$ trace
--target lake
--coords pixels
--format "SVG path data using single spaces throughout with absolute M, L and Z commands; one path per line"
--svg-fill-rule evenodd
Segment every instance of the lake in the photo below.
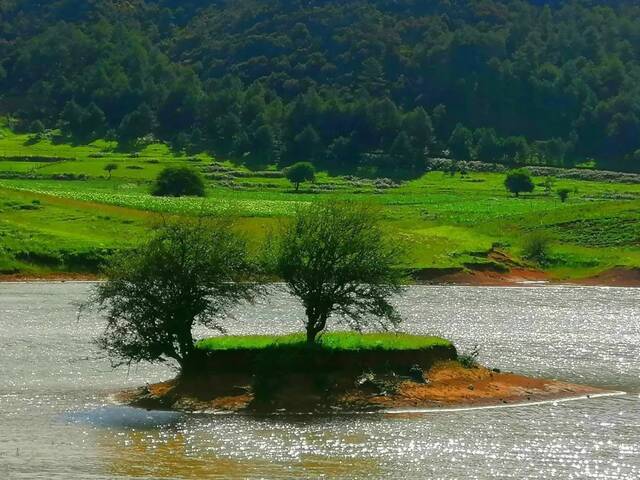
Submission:
M 114 371 L 90 343 L 105 324 L 96 314 L 77 318 L 77 303 L 86 300 L 92 285 L 83 283 L 5 284 L 0 284 L 0 478 L 16 479 L 323 478 L 391 478 L 640 479 L 640 289 L 547 286 L 498 288 L 414 286 L 398 302 L 406 320 L 403 329 L 411 333 L 436 334 L 452 339 L 463 353 L 479 344 L 482 363 L 503 370 L 588 384 L 625 392 L 621 396 L 507 408 L 422 413 L 319 416 L 286 416 L 194 415 L 164 412 L 150 412 L 114 405 L 109 396 L 119 389 L 168 378 L 174 373 L 166 367 L 145 365 Z M 230 333 L 281 333 L 301 330 L 302 309 L 289 297 L 281 293 L 268 302 L 242 307 L 228 323 Z

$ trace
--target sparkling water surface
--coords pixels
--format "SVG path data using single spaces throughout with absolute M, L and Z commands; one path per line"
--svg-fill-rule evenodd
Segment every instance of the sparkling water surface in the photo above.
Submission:
M 150 412 L 114 405 L 108 397 L 119 389 L 168 378 L 173 372 L 165 367 L 147 366 L 115 371 L 92 347 L 91 340 L 105 324 L 97 315 L 78 318 L 76 303 L 86 299 L 92 285 L 80 283 L 0 284 L 0 479 L 344 478 L 543 479 L 640 479 L 640 289 L 579 287 L 501 288 L 413 286 L 399 303 L 406 320 L 404 330 L 414 333 L 437 334 L 450 338 L 464 351 L 480 345 L 482 363 L 506 370 L 594 385 L 627 392 L 622 396 L 512 408 L 416 414 L 372 414 L 325 416 L 284 416 L 193 415 L 165 412 Z M 293 299 L 281 294 L 270 301 L 241 308 L 229 323 L 231 334 L 299 331 L 302 311 Z

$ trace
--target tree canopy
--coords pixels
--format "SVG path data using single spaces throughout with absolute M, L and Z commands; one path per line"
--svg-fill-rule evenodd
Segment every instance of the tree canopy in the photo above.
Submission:
M 315 169 L 313 165 L 309 162 L 298 162 L 284 169 L 284 173 L 286 177 L 289 181 L 295 185 L 296 192 L 298 190 L 300 184 L 309 181 L 315 181 Z
M 229 220 L 216 221 L 200 219 L 190 222 L 163 224 L 150 239 L 134 249 L 120 253 L 110 262 L 106 270 L 107 281 L 95 287 L 94 303 L 105 313 L 107 321 L 106 329 L 96 342 L 110 357 L 115 365 L 136 363 L 141 361 L 156 362 L 176 361 L 183 371 L 190 366 L 196 352 L 192 330 L 195 324 L 221 330 L 219 320 L 229 309 L 242 301 L 252 299 L 256 289 L 253 284 L 239 281 L 249 270 L 244 240 L 235 233 Z
M 290 293 L 299 298 L 305 308 L 307 341 L 312 344 L 319 334 L 327 328 L 327 322 L 334 313 L 352 328 L 359 330 L 368 325 L 397 325 L 400 321 L 400 315 L 390 301 L 393 296 L 402 291 L 401 282 L 405 278 L 401 268 L 402 250 L 386 236 L 380 227 L 376 213 L 370 206 L 350 203 L 327 203 L 313 208 L 300 210 L 292 221 L 272 244 L 271 257 L 275 273 L 285 282 Z
M 529 171 L 525 169 L 519 169 L 508 172 L 504 182 L 506 189 L 517 197 L 521 193 L 529 193 L 534 191 L 535 187 Z
M 167 167 L 159 173 L 152 190 L 153 195 L 158 196 L 171 196 L 175 197 L 188 196 L 199 196 L 201 197 L 205 195 L 205 187 L 204 182 L 200 174 L 196 171 L 187 167 Z
M 570 165 L 593 158 L 601 168 L 640 171 L 640 6 L 637 1 L 573 0 L 461 0 L 457 1 L 381 0 L 265 0 L 209 1 L 136 0 L 127 3 L 74 0 L 0 0 L 0 103 L 3 113 L 17 116 L 25 130 L 39 121 L 47 128 L 60 127 L 64 134 L 82 142 L 110 134 L 129 147 L 147 137 L 240 159 L 254 158 L 283 165 L 305 160 L 326 168 L 353 170 L 358 167 L 422 172 L 426 154 L 522 164 Z

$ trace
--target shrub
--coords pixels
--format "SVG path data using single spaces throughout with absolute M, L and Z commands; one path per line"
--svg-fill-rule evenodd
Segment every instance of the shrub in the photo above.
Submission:
M 300 184 L 307 181 L 315 181 L 315 168 L 311 163 L 307 162 L 299 162 L 286 168 L 283 172 L 288 180 L 295 185 L 296 192 L 298 191 Z
M 156 196 L 170 196 L 174 197 L 189 196 L 197 196 L 201 197 L 205 196 L 205 189 L 204 182 L 200 174 L 190 168 L 184 167 L 168 167 L 161 171 L 156 180 L 151 193 Z
M 472 351 L 467 353 L 460 354 L 458 357 L 458 361 L 464 368 L 471 369 L 478 367 L 478 359 L 480 352 L 478 345 L 475 345 Z
M 563 204 L 568 198 L 570 193 L 571 193 L 571 189 L 566 188 L 562 188 L 557 190 L 557 194 Z
M 525 169 L 516 169 L 508 172 L 504 183 L 507 190 L 514 194 L 517 198 L 521 192 L 528 193 L 533 192 L 535 186 L 531 178 L 531 175 L 529 171 Z
M 547 262 L 549 258 L 550 248 L 550 240 L 549 236 L 542 232 L 537 232 L 525 238 L 522 254 L 525 259 L 531 260 L 541 264 L 543 264 Z

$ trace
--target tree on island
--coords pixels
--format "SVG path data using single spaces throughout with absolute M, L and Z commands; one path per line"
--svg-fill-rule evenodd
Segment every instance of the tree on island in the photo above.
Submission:
M 309 162 L 298 162 L 284 169 L 284 173 L 286 177 L 291 183 L 295 185 L 295 190 L 298 191 L 300 184 L 309 181 L 313 182 L 315 179 L 315 169 L 313 165 Z
M 108 179 L 110 180 L 112 176 L 112 172 L 118 169 L 118 165 L 115 163 L 109 163 L 104 166 L 103 170 L 107 172 L 108 174 Z
M 520 193 L 530 193 L 534 191 L 535 186 L 528 170 L 524 169 L 516 169 L 508 172 L 504 183 L 507 190 L 512 193 L 517 197 L 518 197 Z
M 352 328 L 358 331 L 367 325 L 376 323 L 385 328 L 399 324 L 401 317 L 390 301 L 391 297 L 401 292 L 405 273 L 399 268 L 402 262 L 402 248 L 388 239 L 381 228 L 375 211 L 369 206 L 350 203 L 316 205 L 312 208 L 298 211 L 294 219 L 275 240 L 270 251 L 275 272 L 286 284 L 288 291 L 300 300 L 306 311 L 306 335 L 308 344 L 313 344 L 320 333 L 326 329 L 328 320 L 332 314 L 338 315 Z
M 240 281 L 250 270 L 244 239 L 236 234 L 229 220 L 209 220 L 199 219 L 195 221 L 163 224 L 148 241 L 133 250 L 122 252 L 112 259 L 106 271 L 107 281 L 97 286 L 91 303 L 106 315 L 107 323 L 105 331 L 96 341 L 97 345 L 108 354 L 114 367 L 145 361 L 156 363 L 175 360 L 183 372 L 193 365 L 196 351 L 192 330 L 195 325 L 221 330 L 218 320 L 240 302 L 252 300 L 258 289 L 254 284 Z
M 205 197 L 205 187 L 203 179 L 199 173 L 187 167 L 168 167 L 161 171 L 156 180 L 151 193 L 156 196 L 171 196 L 175 197 L 190 196 L 194 196 Z

